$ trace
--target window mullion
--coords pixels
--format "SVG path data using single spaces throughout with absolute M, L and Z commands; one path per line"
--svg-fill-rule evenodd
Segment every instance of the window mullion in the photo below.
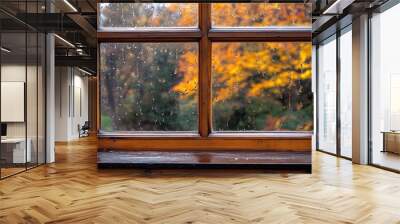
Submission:
M 209 38 L 213 41 L 257 41 L 280 42 L 295 41 L 302 42 L 306 42 L 311 40 L 312 32 L 311 28 L 276 28 L 272 29 L 244 28 L 225 28 L 223 29 L 219 28 L 215 28 L 210 30 L 209 34 Z
M 207 137 L 211 132 L 211 42 L 208 37 L 208 33 L 211 27 L 211 5 L 208 3 L 200 3 L 199 12 L 200 19 L 199 20 L 199 24 L 201 32 L 201 37 L 199 45 L 199 110 L 199 130 L 201 137 Z

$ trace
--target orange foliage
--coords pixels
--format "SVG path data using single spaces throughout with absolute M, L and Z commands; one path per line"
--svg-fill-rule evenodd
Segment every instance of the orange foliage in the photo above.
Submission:
M 226 26 L 230 27 L 235 26 L 252 26 L 256 27 L 265 26 L 288 26 L 292 25 L 303 26 L 309 26 L 311 22 L 309 5 L 306 5 L 301 3 L 297 4 L 293 3 L 286 4 L 276 3 L 216 3 L 212 5 L 212 20 L 214 25 L 219 26 Z
M 177 22 L 177 26 L 191 26 L 197 22 L 197 17 L 192 15 L 196 15 L 198 9 L 197 4 L 180 4 L 175 3 L 171 4 L 167 4 L 167 8 L 170 13 L 176 13 L 178 10 L 181 14 L 181 18 Z
M 219 88 L 218 92 L 214 93 L 214 102 L 228 99 L 235 91 L 235 89 L 239 89 L 245 85 L 247 80 L 256 73 L 263 74 L 265 78 L 260 81 L 251 84 L 250 88 L 247 94 L 249 96 L 261 96 L 264 89 L 276 88 L 289 86 L 292 81 L 302 79 L 311 79 L 311 65 L 310 61 L 311 53 L 311 44 L 303 43 L 286 43 L 248 43 L 217 43 L 213 45 L 213 55 L 212 59 L 213 69 L 213 81 L 217 83 L 225 83 L 225 87 Z
M 212 47 L 212 68 L 213 82 L 218 83 L 224 83 L 223 87 L 218 88 L 217 92 L 213 92 L 213 103 L 228 99 L 249 83 L 245 82 L 256 73 L 263 73 L 265 78 L 260 81 L 252 83 L 247 93 L 248 96 L 262 96 L 264 90 L 285 87 L 289 87 L 293 81 L 298 80 L 311 79 L 311 43 L 273 42 L 275 43 L 214 43 Z M 239 3 L 218 3 L 212 5 L 212 20 L 214 26 L 269 26 L 310 25 L 311 21 L 307 5 L 301 4 Z M 198 56 L 189 52 L 180 57 L 179 67 L 179 71 L 184 74 L 184 79 L 174 87 L 175 91 L 182 93 L 184 98 L 195 95 L 197 90 L 192 85 L 197 82 L 197 70 L 193 69 L 198 65 L 196 60 Z M 186 21 L 187 15 L 193 15 L 193 12 L 182 10 L 182 21 Z
M 241 129 L 256 128 L 255 122 L 265 122 L 263 130 L 283 130 L 282 126 L 289 121 L 299 119 L 292 113 L 281 112 L 275 116 L 271 111 L 264 121 L 256 121 L 252 124 L 241 115 L 229 114 L 238 107 L 248 107 L 253 99 L 263 99 L 266 103 L 272 94 L 276 98 L 282 97 L 282 111 L 301 111 L 304 106 L 302 100 L 291 100 L 292 96 L 302 92 L 295 88 L 303 88 L 296 81 L 311 79 L 311 43 L 285 42 L 235 42 L 223 43 L 219 42 L 212 45 L 212 104 L 232 99 L 233 103 L 228 101 L 227 114 L 220 116 L 228 122 L 230 119 L 240 117 Z M 285 4 L 275 3 L 214 3 L 212 7 L 212 26 L 217 27 L 256 27 L 260 28 L 274 26 L 311 26 L 310 4 L 294 3 Z M 116 5 L 117 9 L 126 14 L 127 19 L 121 21 L 117 19 L 115 23 L 125 26 L 138 28 L 149 27 L 189 27 L 196 26 L 198 22 L 198 4 L 160 3 L 134 3 L 137 5 Z M 177 72 L 182 78 L 180 82 L 173 86 L 172 91 L 176 92 L 182 98 L 189 102 L 197 97 L 198 85 L 199 67 L 197 51 L 188 50 L 183 53 L 177 52 L 179 56 Z M 294 130 L 312 130 L 312 119 L 305 118 L 304 122 L 290 128 Z M 113 23 L 110 18 L 118 18 L 111 11 L 104 8 L 103 13 L 107 19 L 106 27 Z M 257 119 L 262 117 L 254 114 L 259 112 L 253 110 L 251 114 L 246 115 L 252 119 Z M 242 98 L 250 99 L 249 103 L 241 103 Z M 130 70 L 120 72 L 127 74 Z M 242 124 L 247 122 L 250 126 L 246 126 Z M 133 53 L 127 57 L 134 57 Z M 221 103 L 212 108 L 225 103 Z
M 198 65 L 197 54 L 191 51 L 189 51 L 180 57 L 179 64 L 178 63 L 179 73 L 180 73 L 184 74 L 183 79 L 182 81 L 173 87 L 173 90 L 180 93 L 183 98 L 187 98 L 187 97 L 195 95 L 197 91 L 198 75 Z

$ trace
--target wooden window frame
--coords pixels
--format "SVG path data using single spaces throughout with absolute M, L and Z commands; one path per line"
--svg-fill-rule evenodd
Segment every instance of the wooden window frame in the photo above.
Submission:
M 198 3 L 198 28 L 172 29 L 167 28 L 150 30 L 129 30 L 125 32 L 105 30 L 97 32 L 98 44 L 99 49 L 101 43 L 124 42 L 197 42 L 199 47 L 198 125 L 198 133 L 190 133 L 170 132 L 161 134 L 156 132 L 120 132 L 104 133 L 100 132 L 100 66 L 98 60 L 97 121 L 99 144 L 98 146 L 100 150 L 216 150 L 251 150 L 284 151 L 310 151 L 312 132 L 304 131 L 293 131 L 239 132 L 212 132 L 211 65 L 212 42 L 311 42 L 311 28 L 299 27 L 257 28 L 212 28 L 211 23 L 211 3 Z M 98 59 L 101 57 L 98 48 Z

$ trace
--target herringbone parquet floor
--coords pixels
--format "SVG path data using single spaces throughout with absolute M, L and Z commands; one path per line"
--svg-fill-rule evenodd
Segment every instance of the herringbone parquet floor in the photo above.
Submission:
M 313 174 L 273 174 L 260 171 L 222 170 L 158 170 L 148 171 L 128 169 L 122 170 L 96 170 L 96 149 L 94 140 L 85 140 L 65 145 L 57 145 L 57 163 L 40 167 L 22 174 L 0 181 L 0 223 L 120 223 L 165 223 L 169 224 L 190 223 L 210 223 L 214 224 L 239 223 L 364 223 L 378 224 L 400 223 L 400 175 L 367 166 L 352 165 L 349 161 L 316 152 L 313 157 Z

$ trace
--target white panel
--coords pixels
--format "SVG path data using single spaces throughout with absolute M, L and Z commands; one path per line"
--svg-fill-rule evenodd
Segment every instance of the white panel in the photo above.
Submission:
M 72 123 L 73 123 L 72 128 L 72 134 L 73 138 L 77 138 L 79 135 L 78 129 L 78 125 L 82 125 L 80 121 L 81 119 L 81 88 L 79 87 L 75 87 L 74 98 L 74 117 Z
M 46 163 L 50 163 L 55 161 L 55 146 L 54 142 L 55 132 L 55 60 L 55 42 L 53 34 L 48 34 L 46 43 L 47 47 L 46 56 L 47 65 L 46 78 L 47 87 L 46 96 L 46 101 L 47 105 L 46 110 L 47 111 L 46 122 Z M 48 0 L 48 7 L 51 13 L 54 11 L 53 5 Z
M 400 101 L 398 97 L 400 94 L 400 74 L 391 74 L 390 79 L 391 79 L 390 84 L 390 130 L 400 130 Z
M 352 84 L 352 93 L 353 97 L 352 102 L 352 157 L 354 163 L 363 164 L 368 164 L 368 84 L 368 15 L 362 15 L 359 17 L 354 19 L 352 25 L 352 77 L 353 75 Z M 374 80 L 370 83 L 374 84 Z
M 24 122 L 24 86 L 24 82 L 1 82 L 1 122 Z

